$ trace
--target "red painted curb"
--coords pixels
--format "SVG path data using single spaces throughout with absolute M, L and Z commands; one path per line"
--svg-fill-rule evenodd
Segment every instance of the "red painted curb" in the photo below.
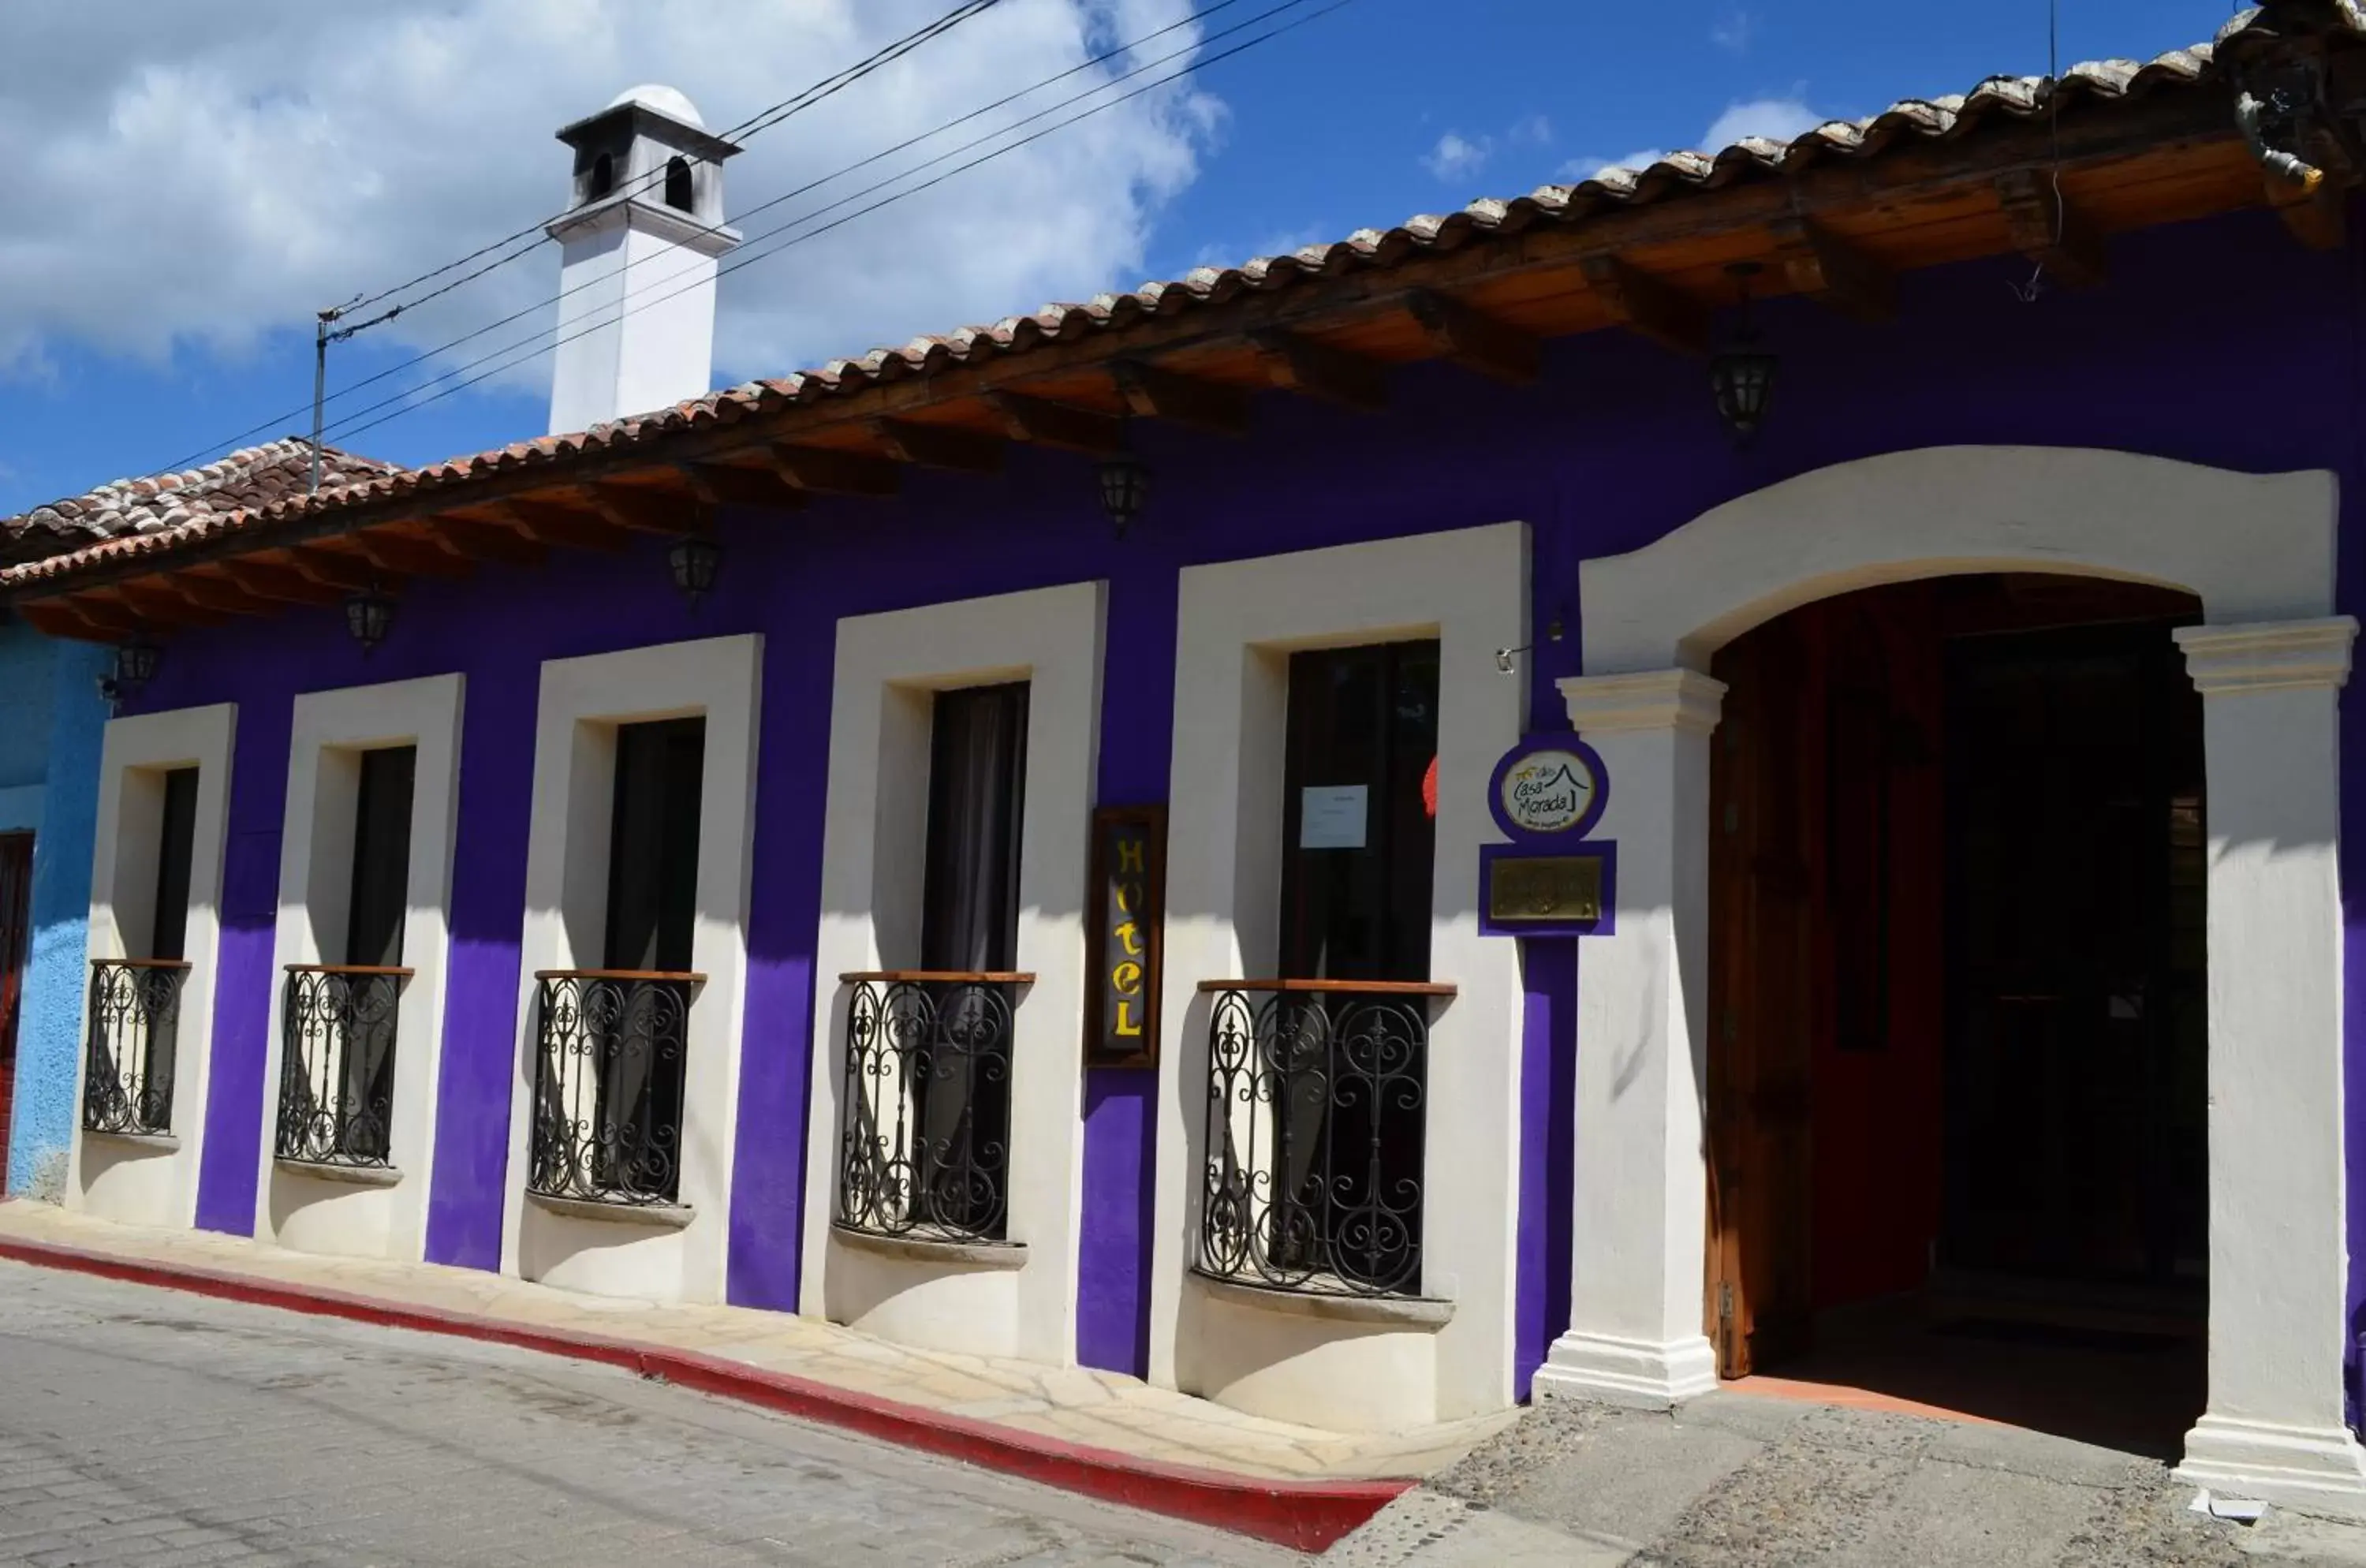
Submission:
M 259 1305 L 488 1342 L 612 1366 L 1133 1508 L 1203 1524 L 1310 1552 L 1319 1552 L 1348 1534 L 1415 1483 L 1410 1479 L 1329 1482 L 1268 1480 L 1150 1461 L 848 1390 L 701 1353 L 396 1303 L 339 1292 L 0 1236 L 0 1258 Z

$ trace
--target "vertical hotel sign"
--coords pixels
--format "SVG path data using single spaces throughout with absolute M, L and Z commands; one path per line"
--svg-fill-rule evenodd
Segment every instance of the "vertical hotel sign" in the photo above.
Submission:
M 1151 806 L 1099 808 L 1094 815 L 1091 857 L 1093 965 L 1087 1012 L 1086 1065 L 1089 1066 L 1151 1066 L 1156 1062 L 1161 936 L 1164 910 L 1165 807 Z

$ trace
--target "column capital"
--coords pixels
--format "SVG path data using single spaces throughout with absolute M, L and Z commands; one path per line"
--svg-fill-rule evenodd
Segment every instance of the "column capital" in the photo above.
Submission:
M 2172 635 L 2184 652 L 2191 680 L 2204 696 L 2251 692 L 2343 686 L 2349 673 L 2352 644 L 2360 626 L 2355 618 L 2345 615 L 2300 621 L 2244 623 L 2177 628 Z
M 1585 734 L 1669 729 L 1706 734 L 1716 728 L 1727 685 L 1696 671 L 1675 668 L 1662 671 L 1565 678 L 1558 682 L 1572 728 Z

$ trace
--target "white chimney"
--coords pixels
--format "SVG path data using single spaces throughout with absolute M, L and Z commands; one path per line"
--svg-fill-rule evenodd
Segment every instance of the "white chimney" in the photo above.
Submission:
M 622 94 L 603 111 L 563 128 L 558 134 L 575 152 L 572 206 L 546 230 L 563 247 L 550 433 L 576 432 L 621 416 L 649 412 L 710 391 L 718 257 L 739 243 L 740 235 L 723 225 L 722 163 L 739 148 L 706 131 L 696 109 L 683 95 L 670 87 L 645 85 Z

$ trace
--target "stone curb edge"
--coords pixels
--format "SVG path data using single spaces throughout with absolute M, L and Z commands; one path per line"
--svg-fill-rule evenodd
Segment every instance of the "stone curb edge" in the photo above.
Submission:
M 1151 1461 L 856 1392 L 708 1355 L 399 1303 L 352 1293 L 0 1236 L 0 1258 L 281 1309 L 454 1337 L 598 1362 L 1075 1493 L 1315 1553 L 1346 1537 L 1416 1483 L 1412 1478 L 1305 1483 L 1261 1478 Z

